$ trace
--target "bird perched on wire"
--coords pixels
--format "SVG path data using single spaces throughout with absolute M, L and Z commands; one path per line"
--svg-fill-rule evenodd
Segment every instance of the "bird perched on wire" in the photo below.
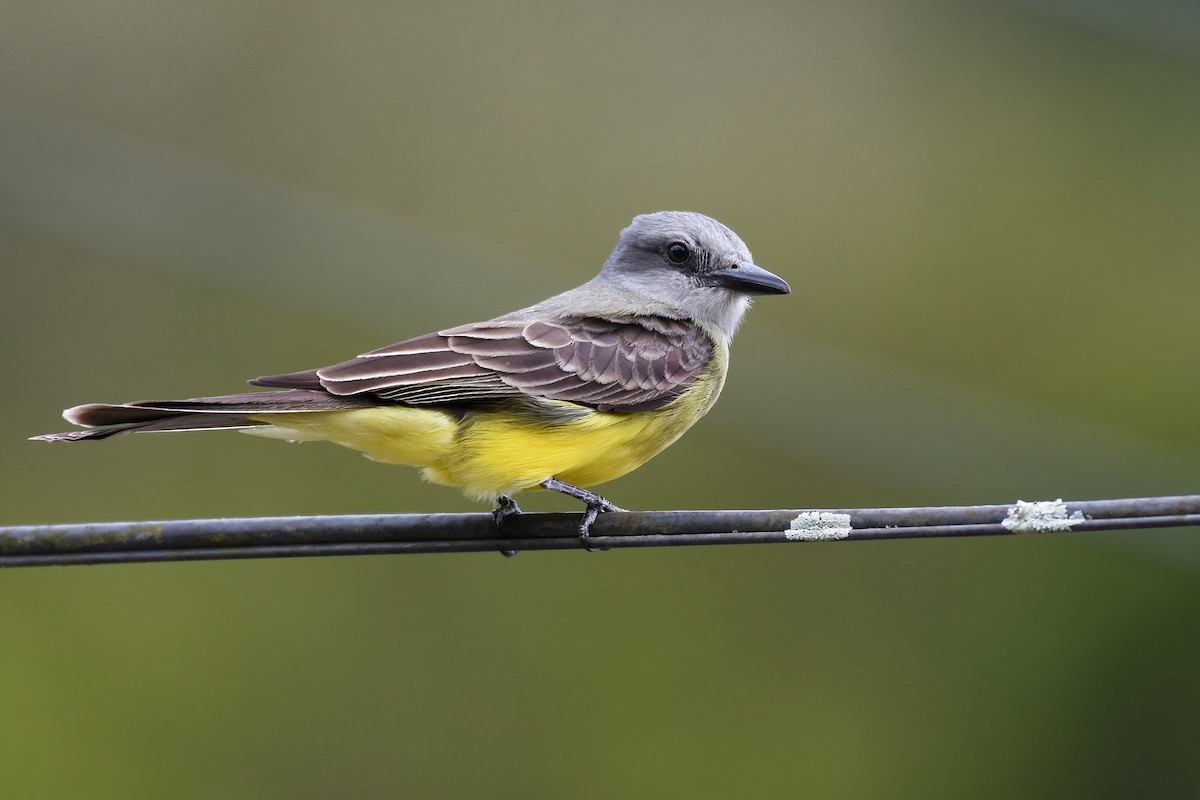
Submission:
M 626 475 L 671 444 L 712 408 L 727 374 L 729 343 L 754 295 L 789 293 L 787 282 L 755 264 L 744 242 L 727 227 L 704 215 L 686 212 L 660 212 L 635 217 L 596 277 L 581 286 L 515 312 L 409 339 L 329 367 L 253 379 L 249 383 L 274 390 L 181 400 L 82 405 L 65 410 L 64 418 L 88 429 L 36 436 L 39 441 L 97 440 L 125 433 L 226 429 L 293 441 L 328 441 L 359 451 L 375 461 L 416 466 L 431 482 L 460 488 L 471 498 L 496 500 L 496 522 L 520 510 L 510 495 L 538 486 L 582 500 L 588 506 L 580 529 L 583 539 L 599 512 L 623 510 L 586 488 Z

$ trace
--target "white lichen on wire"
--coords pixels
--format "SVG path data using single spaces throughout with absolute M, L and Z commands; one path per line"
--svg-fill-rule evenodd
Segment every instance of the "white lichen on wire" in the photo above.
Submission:
M 823 511 L 804 511 L 791 520 L 788 529 L 783 532 L 788 541 L 820 541 L 846 539 L 852 531 L 851 518 L 849 514 Z
M 1087 518 L 1078 510 L 1070 514 L 1067 506 L 1061 498 L 1054 501 L 1044 501 L 1028 502 L 1020 500 L 1011 508 L 1001 524 L 1005 529 L 1014 533 L 1040 533 L 1070 531 L 1073 527 Z

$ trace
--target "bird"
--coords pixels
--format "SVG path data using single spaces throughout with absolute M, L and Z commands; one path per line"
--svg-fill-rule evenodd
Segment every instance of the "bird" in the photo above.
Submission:
M 30 437 L 47 442 L 92 441 L 129 433 L 230 429 L 290 441 L 329 441 L 360 452 L 374 461 L 418 467 L 428 481 L 461 489 L 470 499 L 495 501 L 493 513 L 498 529 L 506 517 L 521 512 L 512 495 L 538 487 L 567 495 L 586 504 L 579 531 L 584 546 L 598 513 L 625 510 L 589 489 L 631 472 L 670 445 L 712 408 L 724 385 L 729 363 L 729 345 L 755 295 L 790 294 L 788 282 L 755 264 L 747 245 L 724 224 L 700 213 L 665 211 L 635 216 L 596 276 L 580 286 L 514 312 L 404 340 L 328 367 L 254 378 L 248 383 L 271 390 L 178 400 L 79 405 L 63 411 L 64 419 L 85 429 Z

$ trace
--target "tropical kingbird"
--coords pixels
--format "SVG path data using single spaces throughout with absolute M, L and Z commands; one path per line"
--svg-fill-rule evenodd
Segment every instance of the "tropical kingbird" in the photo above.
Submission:
M 496 522 L 519 510 L 509 495 L 537 486 L 573 496 L 587 504 L 581 537 L 599 512 L 621 510 L 599 495 L 578 487 L 604 483 L 635 469 L 676 440 L 714 405 L 727 374 L 729 343 L 750 303 L 750 295 L 790 293 L 787 282 L 755 264 L 747 247 L 729 228 L 704 215 L 686 212 L 661 212 L 635 217 L 596 277 L 583 285 L 513 313 L 416 337 L 329 367 L 253 379 L 249 383 L 277 390 L 172 401 L 82 405 L 65 410 L 64 418 L 87 429 L 37 436 L 42 441 L 83 441 L 132 432 L 228 429 L 293 441 L 328 441 L 359 451 L 376 461 L 417 466 L 431 482 L 461 488 L 469 497 L 496 499 Z

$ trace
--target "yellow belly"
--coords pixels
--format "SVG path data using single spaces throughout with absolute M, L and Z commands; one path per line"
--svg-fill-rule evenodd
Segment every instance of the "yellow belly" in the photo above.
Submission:
M 591 411 L 574 421 L 551 426 L 534 424 L 513 415 L 484 415 L 462 430 L 458 445 L 425 470 L 426 477 L 434 482 L 460 487 L 472 497 L 489 498 L 533 487 L 552 476 L 576 486 L 593 486 L 619 477 L 638 467 L 672 443 L 701 416 L 674 405 L 651 412 L 619 413 Z
M 457 487 L 473 498 L 488 499 L 534 487 L 551 476 L 577 486 L 593 486 L 627 474 L 670 445 L 711 408 L 723 384 L 725 362 L 722 351 L 708 372 L 672 403 L 653 411 L 620 413 L 599 411 L 562 403 L 575 417 L 550 418 L 518 406 L 471 412 L 461 417 L 430 407 L 390 406 L 339 411 L 261 415 L 255 419 L 268 425 L 244 429 L 246 433 L 296 441 L 328 441 L 359 451 L 375 461 L 419 467 L 431 482 Z

